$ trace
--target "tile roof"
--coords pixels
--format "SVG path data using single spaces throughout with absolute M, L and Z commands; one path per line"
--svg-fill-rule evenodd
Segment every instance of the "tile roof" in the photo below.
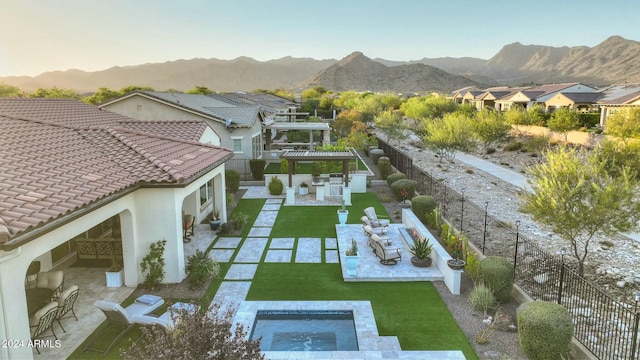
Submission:
M 142 91 L 138 91 L 128 96 L 142 95 L 161 100 L 182 108 L 197 112 L 205 116 L 214 118 L 214 119 L 224 123 L 227 119 L 231 118 L 234 124 L 241 126 L 252 126 L 258 118 L 259 110 L 259 106 L 241 101 L 236 101 L 217 95 L 209 95 L 176 93 L 166 92 Z
M 119 125 L 124 128 L 160 135 L 191 141 L 198 142 L 208 126 L 204 121 L 188 120 L 184 120 L 182 121 L 133 121 L 121 122 Z
M 601 92 L 605 95 L 598 103 L 600 104 L 615 105 L 623 105 L 628 102 L 633 100 L 640 96 L 640 86 L 634 85 L 616 85 L 605 89 Z
M 33 109 L 26 108 L 25 112 L 33 116 L 43 116 L 46 120 L 0 113 L 0 208 L 0 240 L 6 240 L 6 231 L 13 237 L 26 233 L 47 223 L 102 200 L 107 200 L 140 186 L 153 186 L 157 184 L 183 184 L 216 167 L 233 156 L 230 149 L 201 144 L 193 140 L 166 136 L 173 129 L 184 127 L 203 127 L 195 122 L 165 122 L 167 129 L 161 129 L 160 123 L 138 124 L 127 117 L 118 127 L 97 126 L 94 118 L 90 118 L 85 125 L 81 124 L 79 116 L 59 117 L 56 106 L 50 112 L 39 104 Z M 4 104 L 4 100 L 0 98 L 0 109 L 13 108 Z M 44 103 L 59 104 L 60 102 L 41 101 Z M 146 132 L 150 126 L 155 134 Z M 71 106 L 71 112 L 77 107 Z
M 598 92 L 582 93 L 575 93 L 569 92 L 567 93 L 561 92 L 561 94 L 576 103 L 595 103 L 604 96 L 603 94 Z
M 288 99 L 271 94 L 265 93 L 254 93 L 235 92 L 231 93 L 227 93 L 217 94 L 220 96 L 233 100 L 246 102 L 250 104 L 256 104 L 268 108 L 269 111 L 280 111 L 292 107 L 297 107 L 298 104 Z

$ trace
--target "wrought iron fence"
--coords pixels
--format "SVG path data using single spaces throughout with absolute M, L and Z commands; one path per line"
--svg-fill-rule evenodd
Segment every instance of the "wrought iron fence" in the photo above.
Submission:
M 600 359 L 638 359 L 640 355 L 638 345 L 640 314 L 636 306 L 632 309 L 629 305 L 619 302 L 579 275 L 569 262 L 564 262 L 564 256 L 552 255 L 540 248 L 535 241 L 519 233 L 519 223 L 506 223 L 490 215 L 490 203 L 476 204 L 467 200 L 464 193 L 460 193 L 448 187 L 445 180 L 435 178 L 430 174 L 414 165 L 411 156 L 378 138 L 378 144 L 395 168 L 416 182 L 416 192 L 433 197 L 440 206 L 443 217 L 464 233 L 470 241 L 486 256 L 502 256 L 514 263 L 515 281 L 532 299 L 554 302 L 563 305 L 572 315 L 574 323 L 574 338 Z

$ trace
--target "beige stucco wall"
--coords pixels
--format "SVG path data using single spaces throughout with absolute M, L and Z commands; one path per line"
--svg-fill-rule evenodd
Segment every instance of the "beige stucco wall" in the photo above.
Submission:
M 602 143 L 606 136 L 604 135 L 584 132 L 576 131 L 569 131 L 567 134 L 567 142 L 584 146 L 593 147 Z M 565 138 L 563 133 L 552 132 L 547 127 L 533 126 L 527 126 L 517 125 L 519 126 L 511 126 L 524 135 L 531 136 L 544 136 L 549 138 L 551 141 L 564 142 Z

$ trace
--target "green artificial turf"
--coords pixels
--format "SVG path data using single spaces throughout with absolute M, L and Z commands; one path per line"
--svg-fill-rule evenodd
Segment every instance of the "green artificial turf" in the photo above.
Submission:
M 403 350 L 461 350 L 467 359 L 474 359 L 478 358 L 468 340 L 455 321 L 435 289 L 431 282 L 344 282 L 339 265 L 331 264 L 261 263 L 254 277 L 247 300 L 276 301 L 329 300 L 348 300 L 370 301 L 374 312 L 379 335 L 384 336 L 397 336 Z
M 335 206 L 311 206 L 307 207 L 293 206 L 282 206 L 280 210 L 274 226 L 271 233 L 271 237 L 336 237 L 335 225 L 338 224 L 337 211 L 341 206 Z M 352 194 L 352 206 L 345 207 L 349 210 L 347 223 L 354 224 L 361 224 L 360 218 L 364 215 L 364 209 L 370 206 L 374 207 L 378 215 L 382 217 L 388 217 L 386 210 L 379 201 L 375 193 L 360 193 L 358 194 Z

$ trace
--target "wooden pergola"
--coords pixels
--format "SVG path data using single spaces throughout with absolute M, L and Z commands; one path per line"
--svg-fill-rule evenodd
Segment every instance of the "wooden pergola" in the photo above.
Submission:
M 349 185 L 349 161 L 358 158 L 355 150 L 351 149 L 350 150 L 338 151 L 320 151 L 298 150 L 288 151 L 280 155 L 280 158 L 288 161 L 288 186 L 292 187 L 293 177 L 295 170 L 297 161 L 342 161 L 342 172 L 345 183 L 345 187 Z

